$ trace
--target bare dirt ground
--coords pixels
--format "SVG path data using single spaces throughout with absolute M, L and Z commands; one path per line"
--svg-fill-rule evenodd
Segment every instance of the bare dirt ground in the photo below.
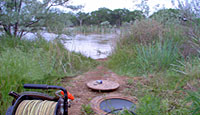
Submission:
M 64 86 L 75 98 L 75 99 L 72 103 L 71 107 L 69 109 L 69 115 L 83 115 L 83 113 L 81 111 L 82 105 L 88 105 L 92 99 L 98 96 L 100 96 L 108 94 L 120 94 L 128 96 L 130 93 L 127 92 L 127 89 L 130 89 L 137 90 L 137 87 L 128 84 L 128 80 L 132 79 L 135 85 L 138 81 L 139 83 L 148 85 L 150 80 L 151 79 L 155 76 L 153 75 L 149 75 L 148 79 L 147 79 L 143 77 L 132 77 L 120 76 L 103 66 L 103 64 L 101 64 L 94 69 L 75 77 L 67 77 L 63 78 L 62 82 L 62 86 Z M 116 90 L 111 92 L 103 92 L 93 91 L 86 86 L 86 83 L 93 80 L 110 80 L 119 83 L 120 87 Z M 193 81 L 189 82 L 182 88 L 194 91 L 197 89 L 193 86 L 196 82 L 194 84 Z M 198 84 L 196 85 L 200 86 L 200 80 L 198 80 Z M 97 61 L 103 62 L 106 60 L 99 60 Z
M 101 66 L 98 66 L 94 69 L 76 77 L 72 78 L 64 78 L 62 82 L 63 86 L 75 97 L 75 99 L 72 103 L 71 107 L 69 109 L 69 115 L 81 115 L 81 107 L 84 103 L 86 105 L 90 103 L 91 99 L 95 98 L 94 97 L 103 95 L 108 94 L 115 93 L 123 94 L 125 89 L 129 87 L 126 83 L 127 79 L 130 79 L 127 77 L 123 76 L 119 76 L 106 68 L 104 66 L 100 65 Z M 91 91 L 93 90 L 87 88 L 86 83 L 92 80 L 111 80 L 120 84 L 120 86 L 117 90 L 110 92 L 99 92 Z

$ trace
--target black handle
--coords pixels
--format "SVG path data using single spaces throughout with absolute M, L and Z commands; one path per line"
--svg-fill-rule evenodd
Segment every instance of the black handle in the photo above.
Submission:
M 31 89 L 49 89 L 48 86 L 49 85 L 43 84 L 24 84 L 24 88 Z

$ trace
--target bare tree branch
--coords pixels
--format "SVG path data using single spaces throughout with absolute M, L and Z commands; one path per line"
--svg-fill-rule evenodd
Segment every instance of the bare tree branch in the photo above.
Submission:
M 39 22 L 41 19 L 38 19 L 38 20 L 30 22 L 29 23 L 24 26 L 27 27 L 28 27 L 34 24 Z

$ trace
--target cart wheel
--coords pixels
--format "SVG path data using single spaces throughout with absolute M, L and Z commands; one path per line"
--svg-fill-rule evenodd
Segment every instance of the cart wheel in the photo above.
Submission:
M 11 114 L 13 107 L 14 106 L 11 106 L 7 109 L 6 114 L 7 115 L 11 115 Z

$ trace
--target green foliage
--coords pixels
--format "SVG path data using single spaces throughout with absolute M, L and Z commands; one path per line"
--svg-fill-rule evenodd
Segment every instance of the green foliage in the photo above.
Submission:
M 197 78 L 200 78 L 200 65 L 199 67 L 200 59 L 198 58 L 192 58 L 194 59 L 190 58 L 192 59 L 188 59 L 187 63 L 186 61 L 177 61 L 177 64 L 171 64 L 172 68 L 172 70 L 178 73 L 188 76 L 193 76 Z
M 80 55 L 81 54 L 72 53 L 68 52 L 60 42 L 56 41 L 52 42 L 48 42 L 41 38 L 33 41 L 22 40 L 15 38 L 10 38 L 7 36 L 1 36 L 0 41 L 1 46 L 0 49 L 0 85 L 0 103 L 1 107 L 0 112 L 4 114 L 6 110 L 11 103 L 12 97 L 8 96 L 9 91 L 23 92 L 23 84 L 27 83 L 50 84 L 56 85 L 60 83 L 59 79 L 65 76 L 69 76 L 79 74 L 88 70 L 98 64 L 93 60 Z
M 161 115 L 161 114 L 163 115 L 163 112 L 164 114 L 167 107 L 167 103 L 163 102 L 165 101 L 161 102 L 163 101 L 158 97 L 153 96 L 149 95 L 147 95 L 145 96 L 140 99 L 139 106 L 136 110 L 136 113 L 140 115 L 140 114 L 143 115 Z
M 117 73 L 120 74 L 132 76 L 130 75 L 133 73 L 131 68 L 128 67 L 130 67 L 129 65 L 132 60 L 132 57 L 133 59 L 135 53 L 131 52 L 134 50 L 130 50 L 128 47 L 124 47 L 122 48 L 118 46 L 117 48 L 116 46 L 115 52 L 111 55 L 113 56 L 110 56 L 108 61 L 107 62 L 107 66 Z
M 163 24 L 178 24 L 179 23 L 180 25 L 181 19 L 180 20 L 181 13 L 180 15 L 180 10 L 176 9 L 162 9 L 158 11 L 151 15 L 150 18 L 152 18 L 162 23 Z
M 178 45 L 180 45 L 184 43 L 187 39 L 186 34 L 185 36 L 185 32 L 184 28 L 185 30 L 184 26 L 175 24 L 169 24 L 165 26 L 165 30 L 163 34 L 163 39 L 168 39 L 173 41 L 174 42 L 178 43 Z
M 55 9 L 51 10 L 48 14 L 48 18 L 44 21 L 44 27 L 46 27 L 48 32 L 53 32 L 57 34 L 61 34 L 64 33 L 65 28 L 68 27 L 73 26 L 73 24 L 71 20 L 71 16 L 73 16 L 69 13 L 64 13 L 60 11 L 58 11 Z
M 82 106 L 81 110 L 83 115 L 94 115 L 95 114 L 91 107 L 91 105 L 87 104 L 89 105 L 82 105 Z
M 155 71 L 161 71 L 169 68 L 170 66 L 170 64 L 174 63 L 179 57 L 178 50 L 176 46 L 177 45 L 174 45 L 172 41 L 166 41 L 162 44 L 163 43 L 155 43 L 155 45 L 144 46 L 138 45 L 136 47 L 136 51 L 137 55 L 134 62 L 133 61 L 134 65 L 132 65 L 143 73 L 149 72 L 151 73 Z
M 193 92 L 189 91 L 187 92 L 189 96 L 187 97 L 186 101 L 188 102 L 192 102 L 191 106 L 190 107 L 190 113 L 191 111 L 192 115 L 196 115 L 200 114 L 200 91 L 196 92 Z
M 170 64 L 172 64 L 174 63 L 179 59 L 180 55 L 176 46 L 172 41 L 165 41 L 164 43 L 158 42 L 154 43 L 156 44 L 148 45 L 149 46 L 137 44 L 131 48 L 129 47 L 130 48 L 117 49 L 115 53 L 111 56 L 111 60 L 108 62 L 108 66 L 116 71 L 118 71 L 118 73 L 128 75 L 141 75 L 154 72 L 157 71 L 165 71 L 165 70 L 170 68 Z
M 82 12 L 78 12 L 75 16 L 76 16 L 76 18 L 78 21 L 80 26 L 82 26 L 83 22 L 86 21 L 87 17 L 88 19 L 89 14 L 87 13 Z
M 108 22 L 112 25 L 115 25 L 120 26 L 125 22 L 132 22 L 136 20 L 140 20 L 144 18 L 145 18 L 143 12 L 138 10 L 130 11 L 127 9 L 119 9 L 111 10 L 107 8 L 99 8 L 99 9 L 90 13 L 79 12 L 75 14 L 73 14 L 71 21 L 74 25 L 78 26 L 87 25 L 99 25 L 103 22 Z
M 139 98 L 139 103 L 136 109 L 136 114 L 147 115 L 180 115 L 199 114 L 199 92 L 188 92 L 189 96 L 185 105 L 184 101 L 186 95 L 185 90 L 194 90 L 196 91 L 196 87 L 199 87 L 200 69 L 200 63 L 199 52 L 200 44 L 199 40 L 200 36 L 199 29 L 200 28 L 198 20 L 199 13 L 195 13 L 197 9 L 192 9 L 199 6 L 199 4 L 194 5 L 194 4 L 199 2 L 195 0 L 192 0 L 193 4 L 193 7 L 185 7 L 188 5 L 192 5 L 192 4 L 182 4 L 186 6 L 176 10 L 174 9 L 166 9 L 160 10 L 152 15 L 148 20 L 135 21 L 132 26 L 128 25 L 129 28 L 125 28 L 126 33 L 122 33 L 122 37 L 117 44 L 116 48 L 107 63 L 108 67 L 117 73 L 128 76 L 141 76 L 140 79 L 135 79 L 131 78 L 126 82 L 130 87 L 126 89 L 125 93 L 135 96 Z M 182 19 L 183 17 L 187 20 Z
M 51 56 L 46 52 L 43 51 L 45 50 L 39 49 L 35 50 L 27 52 L 27 53 L 20 51 L 22 50 L 16 49 L 7 49 L 7 50 L 1 53 L 0 61 L 0 65 L 4 65 L 0 67 L 1 76 L 3 79 L 9 77 L 13 78 L 12 77 L 26 80 L 31 79 L 34 81 L 35 80 L 39 80 L 44 79 L 45 76 L 49 74 L 52 74 L 53 67 L 53 63 L 49 63 L 52 61 L 47 58 Z
M 117 73 L 120 74 L 130 76 L 137 76 L 146 75 L 139 80 L 130 78 L 127 83 L 130 87 L 125 92 L 131 95 L 135 96 L 139 98 L 139 103 L 136 109 L 136 114 L 153 115 L 187 115 L 197 111 L 199 112 L 199 108 L 198 101 L 199 94 L 189 94 L 190 99 L 187 104 L 184 103 L 185 93 L 182 89 L 183 88 L 188 90 L 190 86 L 192 90 L 199 86 L 199 72 L 200 68 L 199 49 L 199 26 L 194 19 L 192 24 L 187 24 L 180 22 L 179 25 L 175 24 L 171 21 L 162 24 L 158 21 L 152 20 L 144 20 L 134 22 L 132 26 L 126 26 L 131 28 L 126 28 L 126 34 L 123 33 L 121 38 L 118 43 L 115 50 L 108 61 L 107 66 Z M 189 52 L 188 55 L 184 55 L 185 52 Z M 191 104 L 191 109 L 187 106 Z M 198 112 L 193 114 L 199 114 Z
M 125 37 L 125 42 L 126 40 L 131 43 L 132 43 L 136 42 L 144 44 L 147 44 L 152 43 L 160 39 L 161 39 L 161 37 L 163 33 L 164 29 L 162 25 L 158 22 L 154 20 L 148 19 L 143 19 L 145 20 L 142 20 L 138 21 L 140 20 L 135 21 L 133 25 L 131 26 L 130 33 L 129 32 L 127 36 L 131 36 L 126 39 Z
M 0 16 L 0 25 L 2 25 L 4 29 L 5 32 L 9 35 L 21 37 L 23 36 L 24 32 L 28 32 L 37 30 L 41 28 L 44 24 L 43 24 L 46 19 L 48 19 L 48 15 L 49 11 L 52 6 L 64 5 L 68 0 L 56 0 L 50 1 L 46 0 L 42 1 L 34 0 L 25 0 L 27 1 L 19 0 L 3 0 L 5 1 L 0 1 L 0 7 L 1 5 L 0 11 L 1 9 Z

